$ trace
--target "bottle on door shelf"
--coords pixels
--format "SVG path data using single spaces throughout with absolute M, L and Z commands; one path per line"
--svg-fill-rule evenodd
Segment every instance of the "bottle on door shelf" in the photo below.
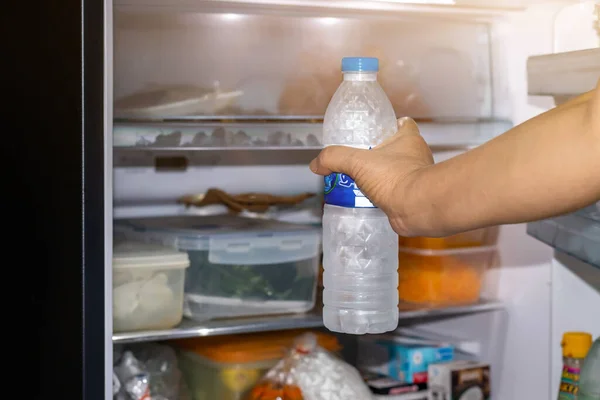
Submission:
M 577 400 L 600 400 L 600 336 L 595 341 L 591 349 L 586 356 L 580 377 L 580 385 Z
M 563 339 L 561 343 L 563 355 L 563 366 L 560 385 L 559 389 L 558 400 L 574 400 L 578 399 L 581 370 L 583 366 L 585 358 L 592 344 L 592 337 L 589 333 L 581 332 L 568 332 L 563 335 Z

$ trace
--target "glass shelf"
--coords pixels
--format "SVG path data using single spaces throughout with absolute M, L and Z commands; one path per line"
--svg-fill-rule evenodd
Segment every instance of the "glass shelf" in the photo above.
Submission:
M 180 325 L 172 329 L 155 331 L 144 331 L 113 334 L 113 343 L 128 343 L 167 340 L 196 337 L 271 331 L 304 328 L 323 328 L 321 312 L 311 312 L 313 313 L 250 318 L 228 319 L 199 322 L 185 319 Z M 494 301 L 482 300 L 478 303 L 471 305 L 436 308 L 425 308 L 418 306 L 401 304 L 400 309 L 400 320 L 404 320 L 470 314 L 504 309 L 503 303 Z
M 570 215 L 529 223 L 527 227 L 527 231 L 529 235 L 551 246 L 557 250 L 566 253 L 591 265 L 600 268 L 600 203 Z
M 171 119 L 136 121 L 114 121 L 113 144 L 116 152 L 146 151 L 156 153 L 167 152 L 213 151 L 269 151 L 273 150 L 316 151 L 322 148 L 322 117 L 314 116 L 281 117 L 273 116 L 259 116 L 237 117 L 192 117 Z M 506 131 L 512 127 L 512 122 L 501 120 L 467 121 L 417 121 L 423 136 L 432 148 L 466 148 L 479 145 Z

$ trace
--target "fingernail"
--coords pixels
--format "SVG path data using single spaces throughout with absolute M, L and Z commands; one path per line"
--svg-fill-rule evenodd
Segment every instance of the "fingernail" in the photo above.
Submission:
M 404 125 L 413 121 L 412 118 L 406 116 L 397 120 L 398 128 L 402 128 Z
M 317 172 L 317 159 L 315 158 L 310 162 L 309 167 L 312 172 L 315 173 Z

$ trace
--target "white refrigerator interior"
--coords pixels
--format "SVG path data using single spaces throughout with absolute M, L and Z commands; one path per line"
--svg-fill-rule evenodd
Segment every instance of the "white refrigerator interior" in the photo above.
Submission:
M 308 137 L 312 132 L 318 140 L 321 125 L 302 122 L 290 139 L 282 139 L 277 126 L 255 128 L 270 135 L 260 149 L 245 149 L 243 142 L 200 142 L 228 130 L 251 142 L 258 134 L 236 121 L 256 114 L 282 118 L 320 116 L 329 100 L 328 95 L 339 84 L 339 59 L 349 55 L 376 56 L 382 61 L 381 84 L 396 107 L 397 116 L 409 115 L 417 120 L 438 161 L 482 143 L 579 92 L 591 89 L 590 82 L 600 77 L 600 52 L 583 58 L 588 76 L 585 80 L 576 72 L 548 92 L 530 86 L 545 79 L 528 79 L 528 60 L 530 56 L 598 49 L 600 34 L 594 28 L 594 1 L 523 1 L 457 0 L 455 5 L 411 4 L 392 2 L 257 0 L 253 1 L 147 0 L 116 0 L 107 34 L 113 37 L 112 71 L 115 106 L 114 116 L 112 188 L 115 218 L 195 214 L 201 212 L 176 203 L 179 197 L 217 187 L 231 193 L 262 192 L 284 195 L 322 191 L 322 178 L 313 175 L 306 166 L 321 144 Z M 525 224 L 501 227 L 498 241 L 499 255 L 496 264 L 486 274 L 484 297 L 500 301 L 503 307 L 490 311 L 401 326 L 426 336 L 450 338 L 464 353 L 491 363 L 493 400 L 556 398 L 562 362 L 560 342 L 563 332 L 584 330 L 600 337 L 600 269 L 562 253 L 528 235 Z M 176 98 L 183 88 L 193 87 L 197 98 L 216 92 L 219 96 L 194 107 L 206 116 L 216 112 L 232 121 L 226 127 L 199 119 L 191 129 L 188 121 L 166 124 L 156 121 L 139 125 L 129 121 L 143 118 L 152 110 L 128 107 L 127 97 L 142 91 L 161 90 Z M 579 66 L 567 59 L 564 74 Z M 208 146 L 202 150 L 181 150 L 200 143 Z M 183 105 L 174 101 L 172 112 L 177 113 Z M 222 212 L 219 206 L 204 212 Z M 111 307 L 107 307 L 107 319 L 111 319 Z M 314 218 L 302 214 L 293 218 Z M 107 331 L 107 342 L 114 334 Z

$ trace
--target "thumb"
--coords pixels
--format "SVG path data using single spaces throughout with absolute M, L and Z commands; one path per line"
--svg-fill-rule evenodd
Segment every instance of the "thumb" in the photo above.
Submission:
M 406 135 L 421 135 L 417 124 L 412 118 L 408 117 L 403 117 L 398 119 L 397 123 L 398 127 L 397 135 L 405 136 Z
M 361 153 L 367 151 L 350 147 L 342 146 L 328 146 L 320 152 L 320 153 L 310 164 L 311 171 L 316 174 L 325 176 L 334 172 L 346 174 L 352 177 Z

